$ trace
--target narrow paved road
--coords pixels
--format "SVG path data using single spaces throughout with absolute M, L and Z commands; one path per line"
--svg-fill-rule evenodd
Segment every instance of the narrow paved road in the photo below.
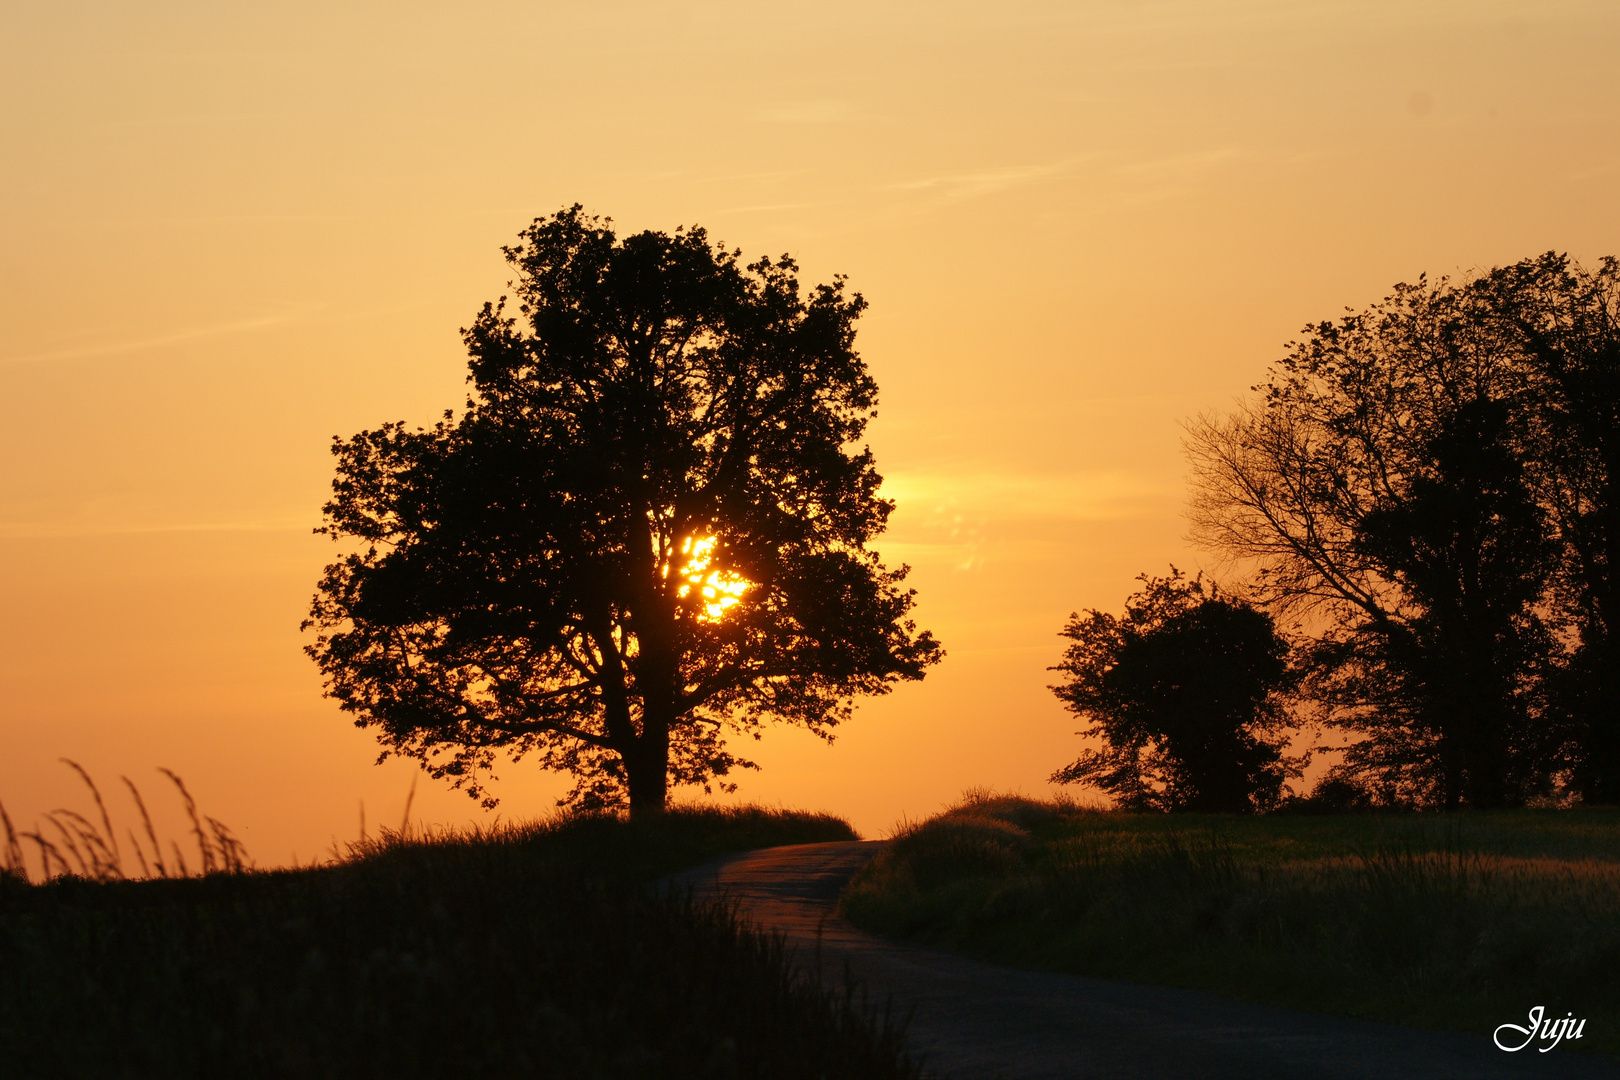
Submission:
M 1620 1064 L 1564 1051 L 1504 1053 L 1494 1048 L 1489 1035 L 1429 1032 L 1238 1002 L 1198 992 L 994 966 L 944 951 L 888 941 L 863 933 L 836 917 L 833 910 L 843 883 L 881 847 L 879 843 L 847 842 L 782 847 L 724 857 L 680 876 L 675 882 L 701 896 L 725 895 L 754 924 L 785 935 L 800 961 L 840 985 L 846 963 L 879 1005 L 887 999 L 910 1017 L 909 1038 L 935 1075 L 956 1080 L 1291 1080 L 1516 1080 L 1529 1077 L 1620 1078 Z M 1525 1023 L 1522 1014 L 1502 1021 Z

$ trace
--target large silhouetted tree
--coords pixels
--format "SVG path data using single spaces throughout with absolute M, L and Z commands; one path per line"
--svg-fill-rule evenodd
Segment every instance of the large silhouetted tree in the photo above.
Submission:
M 1255 593 L 1276 608 L 1300 611 L 1318 627 L 1313 691 L 1331 709 L 1334 722 L 1363 737 L 1346 753 L 1349 771 L 1372 775 L 1385 790 L 1424 804 L 1494 806 L 1519 802 L 1545 787 L 1561 740 L 1544 718 L 1546 676 L 1564 661 L 1558 643 L 1561 548 L 1568 541 L 1556 505 L 1568 489 L 1551 462 L 1570 448 L 1554 403 L 1497 284 L 1488 277 L 1471 282 L 1403 285 L 1378 305 L 1309 328 L 1264 385 L 1261 401 L 1223 417 L 1207 417 L 1190 426 L 1195 536 L 1255 569 Z
M 1283 756 L 1284 694 L 1293 681 L 1288 646 L 1266 613 L 1205 587 L 1201 576 L 1190 581 L 1173 568 L 1168 578 L 1141 577 L 1143 588 L 1127 600 L 1123 618 L 1096 610 L 1073 615 L 1061 634 L 1071 641 L 1057 670 L 1067 678 L 1052 689 L 1071 711 L 1092 723 L 1081 735 L 1100 738 L 1102 746 L 1084 751 L 1076 761 L 1053 774 L 1052 781 L 1091 783 L 1131 808 L 1242 813 L 1269 808 L 1277 802 L 1286 776 L 1296 774 L 1297 763 Z
M 1513 345 L 1539 409 L 1528 456 L 1540 501 L 1556 524 L 1564 558 L 1556 592 L 1561 620 L 1576 629 L 1577 645 L 1550 682 L 1546 719 L 1562 742 L 1562 764 L 1569 769 L 1572 785 L 1587 801 L 1620 805 L 1620 569 L 1620 262 L 1607 257 L 1592 271 L 1573 264 L 1565 255 L 1550 253 L 1493 271 L 1473 286 L 1497 336 Z
M 309 651 L 325 673 L 329 692 L 386 746 L 489 801 L 480 777 L 501 753 L 537 755 L 543 766 L 576 774 L 572 802 L 589 807 L 629 802 L 633 814 L 662 810 L 670 783 L 705 784 L 749 763 L 726 750 L 726 733 L 755 733 L 769 719 L 799 724 L 828 739 L 856 695 L 884 693 L 895 680 L 920 678 L 942 651 L 906 617 L 914 596 L 868 547 L 890 514 L 870 452 L 858 446 L 878 391 L 852 343 L 863 300 L 837 278 L 802 295 L 791 258 L 743 264 L 698 228 L 616 237 L 609 223 L 575 207 L 537 221 L 507 250 L 517 308 L 487 303 L 465 335 L 473 391 L 459 419 L 450 413 L 430 431 L 391 424 L 334 443 L 338 466 L 324 532 L 358 542 L 358 550 L 327 568 L 307 624 L 320 632 Z

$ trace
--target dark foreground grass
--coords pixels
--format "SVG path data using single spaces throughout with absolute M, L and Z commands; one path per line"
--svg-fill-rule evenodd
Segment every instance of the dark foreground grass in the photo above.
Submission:
M 1398 816 L 1266 817 L 1132 815 L 981 795 L 906 831 L 852 882 L 841 901 L 844 915 L 868 930 L 964 950 L 997 962 L 1195 988 L 1292 1007 L 1481 1033 L 1510 1022 L 1522 1025 L 1531 1006 L 1545 1005 L 1547 1017 L 1587 1017 L 1582 1039 L 1559 1050 L 1620 1053 L 1620 811 L 1601 809 Z
M 915 1077 L 895 1029 L 846 996 L 833 995 L 792 973 L 779 941 L 747 931 L 726 911 L 649 887 L 660 877 L 723 852 L 780 844 L 854 838 L 848 824 L 827 816 L 747 809 L 672 812 L 661 822 L 631 824 L 610 818 L 579 818 L 481 833 L 372 843 L 336 866 L 293 871 L 222 873 L 186 880 L 98 882 L 62 877 L 40 886 L 0 874 L 0 1076 L 13 1077 L 717 1077 Z

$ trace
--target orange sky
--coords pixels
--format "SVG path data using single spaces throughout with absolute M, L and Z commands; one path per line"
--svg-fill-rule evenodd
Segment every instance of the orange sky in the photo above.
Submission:
M 107 785 L 126 772 L 171 812 L 153 767 L 172 766 L 267 866 L 356 835 L 358 810 L 397 823 L 412 769 L 372 766 L 376 746 L 326 702 L 297 628 L 330 544 L 310 535 L 331 476 L 328 440 L 393 418 L 425 422 L 464 396 L 458 328 L 507 280 L 498 249 L 532 218 L 578 200 L 628 230 L 696 222 L 748 254 L 793 252 L 812 281 L 843 271 L 872 302 L 859 343 L 883 391 L 870 439 L 899 509 L 881 550 L 913 565 L 921 619 L 950 650 L 926 681 L 864 706 L 834 748 L 780 728 L 755 749 L 766 771 L 744 779 L 744 797 L 844 812 L 869 835 L 930 812 L 971 784 L 1033 792 L 1076 751 L 1075 725 L 1046 690 L 1064 616 L 1077 607 L 1119 608 L 1137 572 L 1206 563 L 1186 542 L 1178 421 L 1243 394 L 1302 324 L 1375 299 L 1394 281 L 1503 263 L 1556 247 L 1588 261 L 1620 247 L 1620 6 L 1605 2 L 816 3 L 129 3 L 13 0 L 0 13 L 0 664 L 0 797 L 16 819 L 84 801 L 58 756 L 75 756 Z M 499 784 L 508 818 L 545 811 L 562 782 L 519 766 Z M 424 781 L 415 805 L 426 820 L 467 820 L 472 803 Z

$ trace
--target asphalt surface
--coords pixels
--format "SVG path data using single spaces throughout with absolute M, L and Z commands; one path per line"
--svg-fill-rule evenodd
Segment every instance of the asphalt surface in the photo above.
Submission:
M 996 966 L 937 949 L 876 938 L 836 917 L 836 900 L 845 881 L 881 847 L 881 842 L 841 842 L 773 848 L 721 858 L 671 880 L 701 897 L 726 897 L 747 921 L 785 936 L 798 962 L 841 987 L 848 967 L 877 1005 L 888 1003 L 901 1015 L 909 1014 L 908 1039 L 934 1077 L 962 1080 L 1289 1080 L 1518 1080 L 1522 1078 L 1620 1078 L 1620 1062 L 1565 1051 L 1504 1053 L 1493 1046 L 1490 1033 L 1441 1033 L 1264 1006 L 1192 991 Z M 1522 1015 L 1502 1022 L 1526 1023 Z

